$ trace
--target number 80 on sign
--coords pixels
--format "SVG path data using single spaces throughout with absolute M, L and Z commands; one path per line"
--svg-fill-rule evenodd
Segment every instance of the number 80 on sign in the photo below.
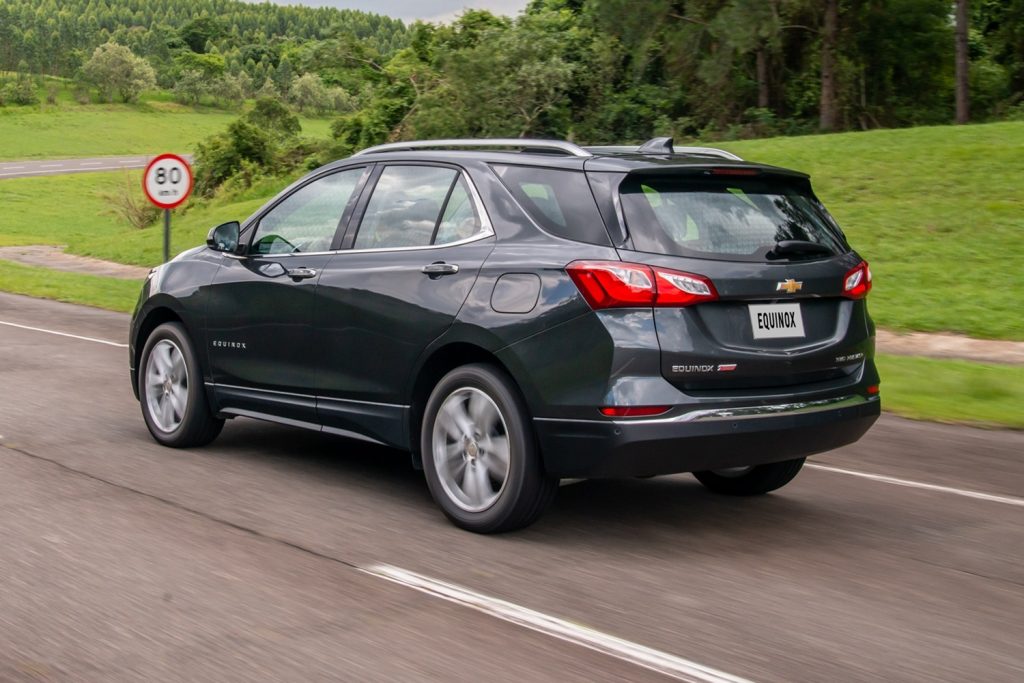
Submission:
M 174 154 L 163 154 L 154 158 L 146 167 L 143 178 L 143 188 L 148 199 L 156 206 L 163 209 L 172 209 L 180 205 L 187 199 L 193 188 L 193 178 L 190 166 L 184 158 Z

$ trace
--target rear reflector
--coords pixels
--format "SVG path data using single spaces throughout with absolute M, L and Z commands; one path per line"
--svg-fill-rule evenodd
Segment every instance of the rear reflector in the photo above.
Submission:
M 856 299 L 864 298 L 870 291 L 872 287 L 872 275 L 867 261 L 863 261 L 846 273 L 843 279 L 843 295 L 849 298 Z
M 880 389 L 878 385 L 869 385 L 866 390 L 868 394 L 874 395 L 879 394 Z
M 607 417 L 632 417 L 651 416 L 663 414 L 669 410 L 671 406 L 616 406 L 612 407 L 604 407 L 600 408 L 600 412 Z
M 566 270 L 586 300 L 594 310 L 618 307 L 680 307 L 718 299 L 718 294 L 712 282 L 704 276 L 640 264 L 612 261 L 577 261 L 566 266 Z

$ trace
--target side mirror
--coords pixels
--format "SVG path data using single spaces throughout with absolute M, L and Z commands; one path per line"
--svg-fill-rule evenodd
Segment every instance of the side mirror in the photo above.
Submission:
M 237 251 L 240 232 L 240 224 L 236 221 L 231 221 L 220 225 L 210 230 L 207 239 L 207 246 L 213 250 L 223 252 L 234 253 Z

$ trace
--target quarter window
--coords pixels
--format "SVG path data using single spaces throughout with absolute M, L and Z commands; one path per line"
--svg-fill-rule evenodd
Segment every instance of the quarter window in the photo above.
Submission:
M 610 245 L 610 240 L 587 180 L 582 172 L 562 169 L 548 169 L 532 167 L 495 165 L 493 169 L 519 204 L 540 227 L 549 233 L 565 239 L 594 244 Z
M 386 167 L 381 174 L 365 211 L 354 245 L 356 249 L 415 247 L 455 242 L 476 234 L 481 229 L 481 221 L 473 204 L 466 180 L 455 170 L 443 167 L 396 165 Z
M 318 179 L 296 190 L 261 218 L 253 238 L 251 252 L 258 254 L 274 254 L 304 252 L 317 252 L 329 250 L 345 209 L 365 169 L 358 168 L 339 172 Z

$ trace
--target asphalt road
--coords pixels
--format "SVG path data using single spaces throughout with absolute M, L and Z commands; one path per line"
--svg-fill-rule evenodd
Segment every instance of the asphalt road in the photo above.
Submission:
M 789 486 L 772 496 L 737 500 L 711 496 L 687 476 L 572 484 L 538 524 L 522 533 L 486 538 L 455 530 L 442 518 L 404 454 L 278 426 L 236 419 L 210 448 L 173 452 L 151 442 L 128 385 L 125 348 L 27 328 L 32 326 L 119 344 L 125 342 L 127 318 L 119 314 L 0 294 L 0 680 L 116 681 L 120 680 L 287 681 L 346 680 L 530 681 L 670 680 L 650 669 L 663 657 L 681 680 L 824 681 L 1024 681 L 1024 434 L 929 425 L 884 417 L 861 443 L 820 457 Z M 381 564 L 445 582 L 452 588 L 425 592 L 381 578 Z M 532 629 L 513 623 L 516 605 L 567 621 L 562 640 L 524 616 Z M 504 602 L 467 607 L 458 586 Z M 601 651 L 602 633 L 630 641 Z
M 60 160 L 40 160 L 0 161 L 0 179 L 11 178 L 114 170 L 125 169 L 144 169 L 153 156 L 131 156 L 83 158 Z M 185 155 L 190 161 L 192 155 Z

